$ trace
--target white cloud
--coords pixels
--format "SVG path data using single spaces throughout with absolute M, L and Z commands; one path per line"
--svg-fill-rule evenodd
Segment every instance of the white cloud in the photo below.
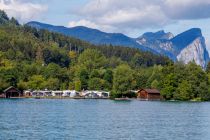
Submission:
M 6 11 L 9 16 L 17 18 L 20 22 L 26 22 L 32 20 L 38 16 L 42 13 L 46 11 L 49 8 L 45 5 L 42 5 L 28 2 L 24 2 L 19 0 L 0 0 L 0 9 Z
M 90 27 L 99 29 L 104 30 L 104 27 L 109 27 L 109 29 L 114 29 L 115 31 L 122 32 L 129 31 L 131 32 L 137 29 L 153 28 L 162 27 L 169 24 L 182 20 L 210 18 L 210 0 L 201 0 L 197 1 L 191 0 L 151 0 L 153 1 L 145 0 L 90 0 L 86 5 L 82 7 L 76 8 L 78 10 L 72 11 L 80 20 L 78 21 L 71 21 L 71 26 L 76 25 L 87 25 Z
M 165 10 L 166 15 L 173 19 L 200 19 L 209 18 L 210 16 L 210 0 L 175 0 L 165 0 L 163 7 L 164 12 Z
M 107 25 L 100 24 L 102 25 L 100 25 L 95 23 L 88 20 L 80 20 L 76 21 L 71 21 L 68 23 L 68 27 L 83 26 L 91 28 L 98 29 L 105 31 L 107 31 L 111 32 L 115 30 L 114 27 Z
M 68 26 L 71 27 L 80 26 L 84 26 L 93 28 L 97 28 L 95 29 L 99 28 L 99 26 L 92 22 L 87 20 L 81 20 L 77 21 L 73 21 L 69 22 Z
M 102 1 L 96 0 L 92 0 L 94 1 L 91 1 L 80 10 L 76 14 L 82 18 L 86 18 L 84 19 L 87 20 L 99 25 L 104 25 L 116 27 L 120 28 L 121 30 L 126 26 L 130 28 L 143 28 L 146 26 L 152 26 L 154 25 L 161 26 L 167 23 L 168 19 L 161 10 L 161 7 L 157 4 L 158 0 L 154 0 L 153 2 L 134 0 L 131 2 L 128 0 L 100 0 Z

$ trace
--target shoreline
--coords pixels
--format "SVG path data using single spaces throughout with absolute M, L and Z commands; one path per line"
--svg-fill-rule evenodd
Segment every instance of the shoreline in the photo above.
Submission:
M 167 102 L 176 103 L 180 102 L 180 103 L 184 102 L 197 103 L 206 102 L 210 102 L 210 101 L 201 101 L 191 100 L 187 101 L 173 100 L 143 100 L 136 98 L 129 98 L 129 100 L 116 100 L 112 98 L 93 98 L 77 97 L 16 97 L 12 98 L 0 98 L 1 99 L 35 99 L 40 100 L 47 99 L 52 100 L 50 99 L 63 100 L 111 100 L 119 102 L 124 101 L 134 101 L 132 100 L 147 102 Z
M 106 97 L 102 98 L 93 98 L 79 97 L 57 97 L 59 96 L 51 97 L 29 97 L 25 96 L 27 97 L 18 97 L 4 98 L 0 98 L 1 99 L 70 99 L 68 100 L 73 99 L 79 99 L 77 100 L 84 99 L 99 99 L 103 100 L 112 99 L 110 98 L 104 98 Z

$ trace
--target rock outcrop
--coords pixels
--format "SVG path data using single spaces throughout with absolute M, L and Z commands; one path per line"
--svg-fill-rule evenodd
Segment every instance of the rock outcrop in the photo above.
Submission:
M 202 35 L 201 29 L 197 28 L 193 28 L 191 29 L 186 31 L 174 37 L 172 33 L 165 33 L 164 31 L 160 31 L 155 33 L 146 33 L 144 34 L 140 37 L 136 39 L 137 43 L 155 50 L 159 53 L 163 55 L 167 55 L 167 56 L 175 61 L 181 61 L 186 64 L 192 61 L 199 65 L 203 68 L 205 68 L 209 60 L 209 55 L 207 49 L 206 51 L 206 46 L 205 39 Z

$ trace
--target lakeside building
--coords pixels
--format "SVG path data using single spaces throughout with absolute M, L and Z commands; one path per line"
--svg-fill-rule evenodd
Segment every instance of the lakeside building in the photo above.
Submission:
M 90 90 L 79 92 L 75 90 L 73 90 L 53 91 L 45 89 L 46 90 L 31 90 L 29 89 L 22 92 L 14 87 L 10 87 L 6 89 L 5 89 L 3 93 L 1 94 L 0 95 L 1 98 L 9 98 L 26 97 L 28 98 L 33 97 L 61 97 L 78 98 L 109 98 L 110 96 L 110 92 L 103 91 L 91 90 Z
M 139 98 L 141 100 L 161 100 L 162 98 L 159 90 L 155 89 L 140 89 L 137 93 L 137 98 Z
M 3 95 L 1 95 L 5 98 L 18 98 L 23 96 L 22 92 L 16 88 L 12 86 L 9 87 L 3 91 Z
M 33 97 L 73 97 L 71 98 L 78 96 L 79 96 L 79 92 L 75 91 L 76 90 L 71 90 L 57 91 L 43 90 L 44 91 L 40 90 L 36 90 L 34 91 L 26 90 L 28 91 L 24 91 L 24 95 L 30 95 Z M 27 97 L 29 96 L 25 96 Z
M 93 90 L 89 90 L 78 92 L 75 90 L 52 91 L 50 90 L 44 89 L 46 90 L 26 90 L 22 92 L 16 88 L 12 86 L 3 91 L 2 95 L 1 93 L 0 96 L 2 98 L 10 98 L 29 97 L 64 97 L 77 98 L 75 97 L 82 98 L 103 99 L 103 98 L 106 99 L 110 97 L 110 92 Z M 159 93 L 161 92 L 156 89 L 141 89 L 137 91 L 129 91 L 135 94 L 137 94 L 137 98 L 141 100 L 161 100 L 162 98 L 161 94 Z

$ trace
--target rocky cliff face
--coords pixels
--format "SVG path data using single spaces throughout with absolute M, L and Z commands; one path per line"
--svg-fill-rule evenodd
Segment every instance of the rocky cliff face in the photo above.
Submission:
M 170 41 L 174 36 L 173 34 L 169 32 L 170 33 L 165 33 L 165 32 L 161 30 L 162 31 L 154 32 L 156 33 L 149 32 L 144 34 L 138 38 L 136 40 L 137 43 L 141 44 L 141 45 L 157 51 L 159 53 L 165 55 L 174 60 L 176 60 L 176 58 L 173 54 L 172 52 L 174 51 L 173 49 L 173 45 L 171 41 Z
M 209 60 L 209 55 L 207 50 L 206 49 L 205 39 L 202 35 L 201 30 L 198 28 L 193 28 L 178 35 L 174 37 L 172 33 L 165 33 L 164 31 L 160 31 L 155 33 L 147 33 L 142 35 L 141 37 L 137 38 L 137 43 L 155 50 L 161 54 L 166 55 L 172 59 L 176 61 L 181 61 L 186 64 L 192 61 L 196 61 L 194 62 L 199 65 L 203 68 L 205 68 Z
M 180 61 L 181 61 L 186 64 L 192 61 L 195 61 L 195 63 L 201 66 L 203 67 L 201 68 L 205 68 L 207 64 L 207 62 L 209 58 L 208 53 L 206 49 L 205 40 L 203 37 L 199 37 L 192 42 L 192 43 L 187 46 L 182 50 L 181 51 L 177 56 L 177 60 Z

